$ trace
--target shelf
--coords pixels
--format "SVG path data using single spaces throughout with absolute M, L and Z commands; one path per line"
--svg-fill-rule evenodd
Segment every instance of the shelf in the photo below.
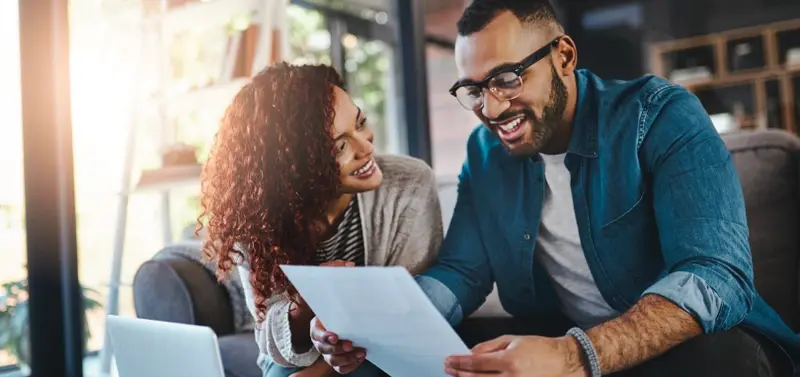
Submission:
M 796 49 L 800 49 L 800 26 L 799 28 L 783 30 L 776 33 L 777 47 L 778 60 L 780 64 L 786 64 L 788 55 L 791 50 L 792 55 L 796 54 Z M 799 65 L 800 61 L 795 60 L 793 65 Z
M 782 129 L 786 129 L 786 123 L 783 114 L 785 105 L 782 102 L 781 98 L 780 81 L 776 79 L 773 79 L 765 81 L 765 91 L 766 97 L 765 106 L 766 128 Z
M 794 76 L 791 80 L 790 88 L 788 90 L 792 93 L 791 101 L 788 105 L 787 117 L 792 118 L 795 126 L 800 124 L 800 99 L 797 95 L 800 91 L 800 76 Z M 796 132 L 796 129 L 792 130 Z
M 202 164 L 195 164 L 191 165 L 187 165 L 166 167 L 158 169 L 144 170 L 141 175 L 138 183 L 132 192 L 137 192 L 150 190 L 165 191 L 179 186 L 190 185 L 198 185 L 202 174 Z
M 793 20 L 781 21 L 765 25 L 757 26 L 753 26 L 716 33 L 661 42 L 657 43 L 656 46 L 660 51 L 665 52 L 688 49 L 689 48 L 712 44 L 721 39 L 730 40 L 757 36 L 762 35 L 767 28 L 775 32 L 780 33 L 796 29 L 800 29 L 800 20 Z
M 784 65 L 784 70 L 789 73 L 796 73 L 800 72 L 800 62 L 796 62 L 788 65 Z
M 785 73 L 785 70 L 752 70 L 728 75 L 723 78 L 713 78 L 689 81 L 679 82 L 679 84 L 693 91 L 713 87 L 722 87 L 750 83 L 756 81 L 769 79 Z M 800 65 L 794 69 L 800 70 Z
M 663 64 L 667 67 L 664 71 L 669 73 L 665 75 L 671 80 L 677 82 L 686 82 L 689 80 L 708 80 L 718 75 L 717 68 L 715 62 L 715 53 L 713 45 L 702 45 L 688 48 L 684 50 L 679 50 L 667 52 L 660 55 L 660 59 L 666 63 Z
M 800 122 L 800 104 L 795 95 L 800 89 L 800 19 L 791 20 L 677 40 L 655 43 L 651 47 L 652 72 L 656 75 L 669 79 L 695 93 L 710 114 L 734 114 L 743 128 L 749 127 L 782 129 L 795 133 Z
M 734 114 L 740 112 L 749 116 L 754 113 L 753 84 L 741 84 L 727 87 L 716 87 L 699 90 L 695 93 L 702 103 L 709 114 L 729 113 Z
M 737 76 L 737 80 L 747 80 L 746 76 L 738 77 L 740 75 L 754 75 L 749 79 L 763 79 L 765 75 L 785 73 L 788 51 L 796 48 L 798 59 L 796 63 L 791 64 L 792 69 L 800 69 L 800 19 L 753 27 L 677 40 L 655 43 L 651 47 L 652 69 L 655 74 L 683 84 L 685 80 L 675 80 L 674 73 L 682 71 L 707 70 L 707 77 L 695 77 L 699 82 L 726 79 L 730 76 Z
M 726 64 L 730 75 L 743 72 L 750 72 L 763 69 L 767 67 L 765 42 L 763 34 L 758 36 L 735 39 L 726 42 Z

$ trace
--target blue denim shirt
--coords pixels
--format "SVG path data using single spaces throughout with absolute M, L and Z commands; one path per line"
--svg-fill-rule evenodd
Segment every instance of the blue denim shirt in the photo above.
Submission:
M 651 75 L 632 81 L 604 81 L 588 71 L 577 71 L 578 103 L 565 163 L 571 174 L 571 187 L 580 240 L 595 281 L 603 297 L 615 309 L 624 313 L 644 294 L 653 293 L 665 297 L 695 316 L 706 333 L 724 331 L 741 324 L 776 341 L 797 365 L 800 360 L 800 340 L 755 291 L 744 201 L 740 182 L 730 154 L 698 99 L 683 88 Z M 510 156 L 495 135 L 481 125 L 469 136 L 467 156 L 459 178 L 458 197 L 451 223 L 436 264 L 423 275 L 442 282 L 453 293 L 458 304 L 451 313 L 458 318 L 469 315 L 482 304 L 496 282 L 503 307 L 516 318 L 559 312 L 559 303 L 545 271 L 533 260 L 544 194 L 544 167 L 539 157 L 521 158 Z

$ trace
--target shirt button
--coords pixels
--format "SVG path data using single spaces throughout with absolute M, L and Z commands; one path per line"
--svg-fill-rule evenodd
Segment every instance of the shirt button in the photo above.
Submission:
M 523 236 L 524 240 L 529 240 L 531 239 L 531 235 L 527 232 L 525 232 Z

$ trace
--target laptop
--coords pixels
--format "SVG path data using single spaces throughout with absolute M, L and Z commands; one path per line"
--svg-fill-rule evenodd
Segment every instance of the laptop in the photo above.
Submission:
M 225 377 L 222 365 L 216 334 L 208 327 L 109 315 L 107 319 L 107 327 L 113 348 L 119 377 Z

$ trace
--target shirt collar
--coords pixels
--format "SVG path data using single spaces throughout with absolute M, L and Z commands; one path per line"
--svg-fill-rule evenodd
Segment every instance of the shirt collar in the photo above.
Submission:
M 567 151 L 569 153 L 579 155 L 583 157 L 593 158 L 597 157 L 598 143 L 598 129 L 596 115 L 596 110 L 597 103 L 595 89 L 590 76 L 592 74 L 585 70 L 576 70 L 577 102 L 572 124 L 572 131 Z

